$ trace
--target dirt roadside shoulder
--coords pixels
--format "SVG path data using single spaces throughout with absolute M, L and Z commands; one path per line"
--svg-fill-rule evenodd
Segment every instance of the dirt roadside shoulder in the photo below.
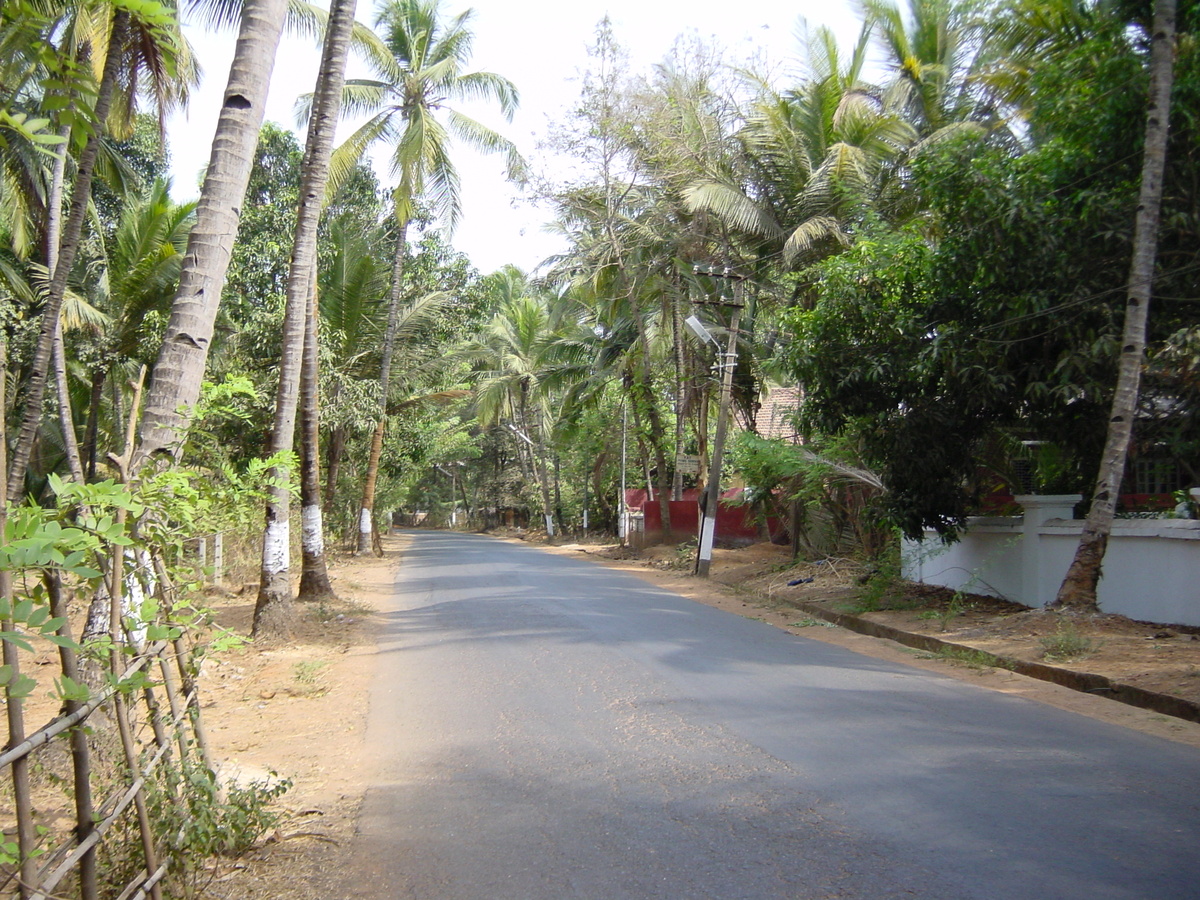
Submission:
M 247 646 L 206 661 L 200 680 L 212 758 L 223 778 L 232 776 L 243 782 L 282 778 L 293 784 L 276 804 L 283 817 L 277 829 L 259 847 L 239 859 L 218 861 L 205 897 L 215 900 L 343 900 L 338 889 L 349 861 L 359 808 L 368 786 L 364 778 L 365 731 L 380 611 L 391 593 L 407 540 L 402 536 L 386 536 L 383 557 L 344 557 L 333 561 L 329 572 L 338 600 L 297 604 L 298 623 L 293 641 L 284 646 Z M 239 634 L 249 634 L 255 598 L 254 590 L 243 589 L 240 593 L 210 599 L 220 625 Z

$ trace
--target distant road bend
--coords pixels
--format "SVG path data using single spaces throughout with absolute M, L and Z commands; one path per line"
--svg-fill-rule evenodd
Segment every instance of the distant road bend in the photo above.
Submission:
M 862 656 L 713 609 L 594 564 L 476 535 L 416 531 L 397 577 L 372 694 L 368 738 L 378 768 L 362 812 L 354 878 L 345 895 L 366 900 L 816 900 L 826 898 L 954 900 L 1196 900 L 1200 895 L 1200 752 L 939 675 Z

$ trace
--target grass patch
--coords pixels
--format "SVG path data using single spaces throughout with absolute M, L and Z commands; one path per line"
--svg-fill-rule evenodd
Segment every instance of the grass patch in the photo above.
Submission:
M 1085 658 L 1096 652 L 1100 647 L 1100 643 L 1081 633 L 1073 623 L 1060 622 L 1053 634 L 1045 636 L 1040 639 L 1043 650 L 1042 657 L 1048 661 L 1070 661 Z
M 884 590 L 876 590 L 869 581 L 867 586 L 854 600 L 836 605 L 837 611 L 854 615 L 868 612 L 901 611 L 920 609 L 926 605 L 926 601 L 921 598 L 907 595 L 902 592 L 902 585 L 895 582 L 885 585 Z
M 917 618 L 924 620 L 935 620 L 939 622 L 941 631 L 946 631 L 950 621 L 962 615 L 973 608 L 974 604 L 966 602 L 964 594 L 956 592 L 944 606 L 926 610 L 918 614 Z
M 804 618 L 787 624 L 791 627 L 817 627 L 834 628 L 839 627 L 834 623 L 814 618 Z
M 935 652 L 929 652 L 918 654 L 918 658 L 939 660 L 952 664 L 981 670 L 995 668 L 1006 668 L 1003 663 L 991 654 L 981 651 L 968 648 L 946 646 L 939 649 Z
M 313 697 L 320 696 L 328 692 L 329 687 L 325 680 L 325 671 L 329 665 L 328 661 L 314 660 L 297 662 L 292 668 L 292 674 L 296 687 L 291 691 L 294 695 Z
M 673 556 L 669 561 L 669 567 L 676 570 L 685 571 L 695 568 L 698 547 L 696 541 L 692 539 L 676 545 Z

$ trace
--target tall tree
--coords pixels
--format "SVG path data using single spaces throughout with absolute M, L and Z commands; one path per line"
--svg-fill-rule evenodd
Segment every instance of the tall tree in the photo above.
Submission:
M 906 118 L 922 136 L 932 135 L 947 127 L 978 117 L 986 108 L 972 79 L 977 70 L 976 63 L 987 47 L 975 0 L 906 0 L 903 11 L 897 0 L 863 0 L 863 10 L 895 79 L 889 89 L 899 94 L 898 103 Z
M 55 339 L 59 334 L 59 318 L 70 272 L 79 248 L 91 195 L 91 183 L 103 136 L 103 130 L 117 85 L 117 78 L 130 29 L 130 12 L 113 9 L 103 72 L 98 86 L 92 114 L 93 124 L 77 163 L 68 214 L 41 316 L 39 336 L 30 369 L 30 375 L 24 399 L 21 426 L 14 445 L 7 481 L 9 496 L 21 495 L 29 462 L 43 415 L 42 406 Z
M 381 7 L 376 23 L 393 58 L 374 61 L 379 69 L 377 79 L 347 81 L 347 111 L 371 113 L 371 117 L 340 148 L 334 168 L 344 172 L 376 142 L 392 146 L 392 175 L 399 180 L 393 196 L 397 232 L 387 328 L 384 337 L 380 374 L 381 410 L 372 439 L 362 494 L 358 549 L 360 553 L 371 552 L 375 490 L 386 425 L 386 404 L 390 385 L 397 327 L 404 299 L 404 278 L 408 228 L 420 203 L 426 204 L 447 229 L 453 229 L 461 214 L 458 176 L 450 155 L 452 137 L 480 151 L 506 154 L 510 177 L 518 176 L 521 163 L 514 144 L 493 130 L 447 105 L 463 98 L 495 101 L 510 119 L 519 100 L 516 89 L 507 79 L 490 72 L 466 72 L 474 38 L 469 26 L 474 11 L 469 10 L 447 20 L 442 19 L 440 0 L 391 0 Z
M 529 462 L 529 471 L 538 486 L 547 535 L 554 536 L 554 510 L 549 462 L 549 440 L 554 418 L 551 392 L 547 380 L 553 369 L 548 356 L 555 339 L 545 297 L 527 293 L 523 274 L 511 268 L 498 274 L 494 282 L 501 293 L 509 295 L 480 337 L 463 348 L 462 355 L 477 362 L 480 371 L 476 391 L 476 406 L 479 422 L 486 427 L 507 427 L 524 446 L 517 448 Z
M 77 159 L 63 154 L 48 176 L 44 196 L 43 231 L 44 259 L 50 278 L 42 311 L 42 334 L 31 365 L 22 428 L 15 447 L 10 485 L 15 484 L 28 464 L 28 455 L 38 431 L 47 362 L 54 368 L 64 440 L 74 477 L 82 476 L 68 394 L 59 316 L 66 282 L 72 273 L 83 239 L 94 174 L 103 169 L 123 180 L 127 168 L 105 143 L 106 138 L 129 136 L 139 97 L 152 96 L 160 117 L 170 105 L 184 100 L 196 77 L 189 48 L 182 37 L 175 5 L 152 2 L 138 5 L 55 3 L 41 4 L 58 17 L 49 32 L 55 44 L 56 59 L 44 65 L 44 83 L 48 86 L 40 101 L 57 123 L 61 138 L 71 138 L 69 146 L 80 147 Z M 98 82 L 93 93 L 73 88 L 78 79 L 60 74 L 94 69 Z M 68 216 L 62 221 L 61 200 L 72 163 L 73 177 Z
M 865 210 L 878 208 L 896 179 L 896 164 L 918 141 L 917 131 L 904 116 L 899 99 L 867 83 L 863 76 L 870 36 L 870 26 L 864 26 L 848 58 L 842 55 L 833 31 L 819 28 L 808 44 L 810 78 L 790 90 L 779 91 L 760 81 L 759 95 L 739 136 L 744 148 L 745 165 L 724 176 L 705 173 L 684 194 L 692 210 L 711 212 L 735 234 L 766 252 L 779 253 L 790 267 L 815 260 L 851 245 L 854 226 Z
M 340 112 L 345 71 L 357 0 L 332 0 L 302 165 L 300 202 L 294 238 L 288 284 L 276 406 L 270 449 L 272 455 L 292 451 L 299 391 L 301 365 L 309 332 L 310 298 L 315 284 L 318 224 L 324 201 L 335 129 Z M 290 470 L 282 464 L 273 470 L 275 482 L 270 489 L 263 540 L 260 588 L 255 609 L 253 632 L 257 637 L 289 637 L 292 626 L 290 570 Z
M 287 7 L 287 0 L 245 0 L 239 34 L 198 205 L 197 213 L 168 327 L 147 395 L 134 467 L 161 453 L 173 452 L 186 424 L 186 415 L 198 399 L 224 279 L 237 230 L 240 207 L 246 188 L 265 108 L 266 97 Z
M 1146 116 L 1143 164 L 1135 225 L 1118 374 L 1100 471 L 1080 542 L 1054 602 L 1054 606 L 1097 612 L 1096 592 L 1127 459 L 1134 421 L 1137 411 L 1157 250 L 1157 239 L 1167 155 L 1170 103 L 1174 73 L 1176 0 L 1155 0 L 1151 27 L 1150 92 Z

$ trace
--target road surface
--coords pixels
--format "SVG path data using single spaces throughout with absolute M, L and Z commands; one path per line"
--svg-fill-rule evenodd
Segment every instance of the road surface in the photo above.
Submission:
M 1200 752 L 932 673 L 869 658 L 699 604 L 595 564 L 481 536 L 420 531 L 404 555 L 380 644 L 367 736 L 376 773 L 362 813 L 348 898 L 412 900 L 817 900 L 823 898 L 954 900 L 1200 899 Z

